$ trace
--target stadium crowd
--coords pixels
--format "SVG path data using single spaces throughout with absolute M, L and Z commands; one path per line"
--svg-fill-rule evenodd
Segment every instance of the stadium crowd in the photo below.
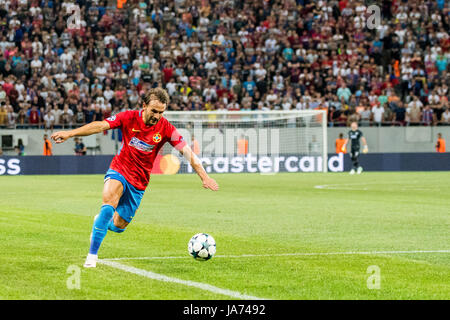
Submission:
M 425 125 L 450 124 L 449 95 L 450 27 L 449 2 L 444 0 L 327 1 L 283 0 L 240 1 L 236 0 L 127 0 L 119 10 L 115 1 L 0 0 L 0 127 L 42 126 L 48 129 L 58 125 L 69 126 L 78 125 L 105 118 L 120 111 L 136 108 L 140 101 L 140 96 L 147 88 L 160 86 L 168 90 L 171 97 L 170 110 L 216 110 L 223 111 L 246 110 L 328 109 L 329 126 L 346 125 L 352 121 L 373 125 Z M 378 20 L 368 8 L 375 3 L 380 10 L 380 25 L 372 25 Z

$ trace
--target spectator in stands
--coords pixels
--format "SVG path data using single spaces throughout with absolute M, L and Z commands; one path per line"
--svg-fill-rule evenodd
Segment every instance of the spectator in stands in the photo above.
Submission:
M 44 121 L 44 128 L 45 130 L 50 129 L 52 132 L 55 121 L 55 118 L 53 114 L 53 112 L 49 111 L 47 112 L 46 112 L 43 119 Z
M 74 115 L 74 120 L 75 124 L 80 125 L 86 124 L 85 123 L 85 112 L 83 111 L 83 107 L 81 103 L 80 102 L 77 106 L 77 108 Z
M 354 109 L 350 109 L 352 110 L 349 110 L 349 114 L 347 118 L 347 126 L 350 126 L 352 122 L 356 122 L 358 123 L 360 119 L 360 115 Z
M 442 115 L 441 121 L 440 122 L 441 124 L 445 124 L 449 125 L 450 123 L 450 110 L 448 107 Z
M 41 121 L 40 116 L 40 112 L 37 105 L 33 105 L 32 107 L 28 109 L 26 116 L 28 120 L 28 123 L 32 125 L 40 125 Z
M 413 96 L 413 101 L 412 101 L 408 104 L 407 113 L 407 120 L 410 126 L 411 125 L 419 125 L 422 117 L 422 113 L 421 109 L 423 106 L 422 102 L 416 97 L 418 96 Z
M 430 105 L 426 105 L 422 113 L 422 123 L 426 125 L 431 125 L 435 123 L 435 116 L 432 109 L 431 109 Z
M 6 109 L 6 103 L 4 102 L 2 102 L 0 106 L 0 126 L 6 126 L 7 124 L 8 117 L 8 113 Z
M 345 100 L 345 102 L 348 102 L 350 97 L 352 94 L 350 90 L 347 86 L 345 82 L 344 81 L 342 85 L 337 91 L 337 95 L 340 100 L 341 100 L 342 96 Z
M 103 119 L 103 112 L 98 104 L 96 104 L 94 108 L 93 120 L 91 121 L 102 121 Z
M 362 106 L 362 110 L 360 110 L 359 115 L 360 113 L 360 118 L 361 124 L 370 124 L 372 117 L 372 113 L 369 106 L 367 105 L 363 107 Z
M 256 87 L 256 83 L 253 80 L 251 76 L 248 76 L 246 81 L 243 84 L 244 87 L 246 91 L 249 95 L 251 97 L 255 96 L 254 95 L 254 92 Z M 276 82 L 277 77 L 275 75 L 274 79 Z M 281 79 L 280 81 L 282 81 Z
M 406 110 L 402 101 L 400 101 L 396 103 L 396 107 L 394 111 L 395 113 L 395 124 L 401 125 L 402 126 L 406 125 Z
M 62 15 L 70 1 L 19 1 L 5 2 L 4 19 L 9 25 L 0 38 L 0 102 L 8 98 L 20 124 L 38 125 L 55 103 L 61 111 L 67 102 L 75 117 L 74 122 L 81 125 L 81 116 L 77 117 L 77 103 L 84 98 L 99 104 L 103 112 L 111 102 L 111 108 L 126 102 L 134 109 L 146 85 L 165 87 L 173 97 L 170 110 L 214 110 L 233 103 L 233 110 L 245 109 L 251 96 L 250 110 L 258 110 L 259 102 L 265 102 L 270 109 L 286 108 L 296 100 L 295 108 L 313 109 L 327 101 L 328 113 L 335 122 L 345 123 L 349 117 L 359 116 L 366 122 L 368 111 L 363 117 L 362 109 L 353 110 L 357 107 L 379 103 L 385 110 L 382 118 L 390 122 L 396 120 L 397 97 L 407 108 L 407 122 L 420 124 L 426 105 L 430 104 L 439 124 L 447 106 L 436 103 L 436 92 L 440 99 L 448 102 L 449 68 L 449 1 L 397 1 L 383 6 L 381 25 L 372 30 L 364 23 L 367 7 L 355 1 L 306 1 L 278 0 L 253 2 L 232 0 L 210 0 L 198 5 L 192 0 L 168 1 L 120 1 L 122 8 L 113 11 L 107 10 L 102 2 L 75 1 L 81 8 L 81 29 L 69 29 Z M 218 92 L 221 84 L 230 93 L 214 98 L 204 91 L 211 85 Z M 94 113 L 90 104 L 82 106 L 86 123 L 92 121 Z M 421 104 L 410 105 L 414 94 Z M 360 103 L 366 96 L 370 97 L 370 103 Z M 28 117 L 24 120 L 21 105 Z M 34 102 L 36 95 L 40 103 Z M 289 95 L 288 102 L 282 100 Z
M 91 104 L 91 105 L 86 108 L 84 113 L 85 115 L 85 121 L 86 123 L 90 123 L 94 120 L 96 104 L 94 103 Z
M 68 104 L 65 104 L 63 110 L 60 110 L 60 115 L 59 120 L 60 118 L 60 124 L 64 126 L 64 127 L 71 126 L 72 126 L 73 122 L 73 119 L 74 115 L 72 110 L 70 109 Z
M 11 105 L 7 105 L 6 107 L 7 113 L 7 127 L 10 128 L 15 128 L 16 126 L 18 114 L 16 113 Z
M 27 117 L 26 113 L 25 108 L 23 105 L 19 110 L 18 114 L 17 115 L 17 124 L 20 125 L 25 125 L 27 121 Z
M 7 95 L 5 91 L 1 85 L 0 87 L 0 103 L 5 102 L 6 102 L 6 99 Z
M 392 109 L 387 107 L 383 109 L 385 110 L 384 114 L 384 117 L 383 122 L 385 125 L 394 123 L 395 117 L 395 115 Z
M 373 123 L 377 125 L 378 126 L 380 126 L 384 120 L 384 115 L 385 111 L 384 107 L 380 104 L 376 104 L 376 105 L 372 107 L 373 121 Z

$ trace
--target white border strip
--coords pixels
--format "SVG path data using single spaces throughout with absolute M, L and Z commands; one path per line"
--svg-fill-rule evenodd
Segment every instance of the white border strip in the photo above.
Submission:
M 345 183 L 333 184 L 315 185 L 314 187 L 315 189 L 334 190 L 346 190 L 365 191 L 369 190 L 368 186 L 379 186 L 381 182 L 362 182 L 360 183 Z M 396 190 L 405 191 L 428 191 L 438 189 L 433 187 L 422 188 L 419 186 L 412 185 L 410 186 L 405 185 L 403 182 L 393 182 L 390 184 L 397 185 L 402 185 L 396 188 Z M 415 183 L 418 181 L 412 181 L 411 183 Z
M 394 254 L 411 254 L 434 253 L 450 253 L 450 250 L 444 250 L 414 250 L 392 251 L 364 251 L 360 252 L 356 251 L 340 252 L 327 252 L 305 253 L 291 253 L 269 254 L 253 254 L 231 255 L 217 255 L 213 257 L 217 258 L 238 258 L 257 257 L 298 256 L 319 256 L 342 255 L 371 255 Z M 178 259 L 192 259 L 187 255 L 185 256 L 145 257 L 132 257 L 110 258 L 100 260 L 104 262 L 126 260 L 155 260 Z
M 115 262 L 108 260 L 102 259 L 97 262 L 120 270 L 146 277 L 150 279 L 167 282 L 175 283 L 197 288 L 203 290 L 218 294 L 225 295 L 234 298 L 246 300 L 268 300 L 266 299 L 257 297 L 243 294 L 239 292 L 226 289 L 219 288 L 208 284 L 186 280 L 184 280 L 155 273 L 145 270 L 125 265 Z

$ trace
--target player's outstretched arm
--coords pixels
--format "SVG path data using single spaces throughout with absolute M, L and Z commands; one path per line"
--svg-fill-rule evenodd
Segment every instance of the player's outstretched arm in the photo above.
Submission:
M 61 143 L 72 137 L 77 136 L 87 136 L 98 133 L 110 129 L 110 124 L 106 121 L 94 121 L 79 128 L 71 130 L 65 131 L 59 131 L 52 134 L 51 137 L 56 143 Z
M 363 143 L 364 146 L 367 146 L 367 139 L 366 141 L 365 137 L 361 137 L 361 139 Z
M 180 151 L 180 152 L 189 163 L 196 172 L 201 179 L 203 184 L 203 187 L 211 190 L 216 191 L 220 188 L 219 187 L 216 181 L 210 177 L 209 177 L 198 158 L 192 150 L 188 145 L 185 145 Z

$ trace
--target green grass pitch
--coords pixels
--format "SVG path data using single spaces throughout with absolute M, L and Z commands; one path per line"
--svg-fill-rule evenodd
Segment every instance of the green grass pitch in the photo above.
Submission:
M 205 191 L 196 175 L 153 176 L 136 216 L 123 234 L 108 233 L 99 252 L 99 259 L 141 257 L 149 259 L 126 259 L 114 261 L 126 267 L 132 267 L 176 279 L 196 282 L 254 297 L 272 299 L 450 299 L 450 172 L 405 173 L 365 173 L 361 175 L 335 174 L 231 174 L 213 175 L 220 185 L 220 192 Z M 161 281 L 101 264 L 95 269 L 83 269 L 82 265 L 87 253 L 93 218 L 100 209 L 103 178 L 100 174 L 79 176 L 0 176 L 0 299 L 232 299 L 236 297 L 180 283 Z M 195 261 L 186 253 L 189 237 L 199 232 L 210 233 L 217 241 L 217 256 L 206 262 Z M 74 275 L 70 266 L 79 267 L 79 289 L 67 287 Z M 376 266 L 378 273 L 370 274 L 371 266 Z M 372 282 L 374 275 L 380 282 Z M 363 251 L 367 254 L 350 254 Z

